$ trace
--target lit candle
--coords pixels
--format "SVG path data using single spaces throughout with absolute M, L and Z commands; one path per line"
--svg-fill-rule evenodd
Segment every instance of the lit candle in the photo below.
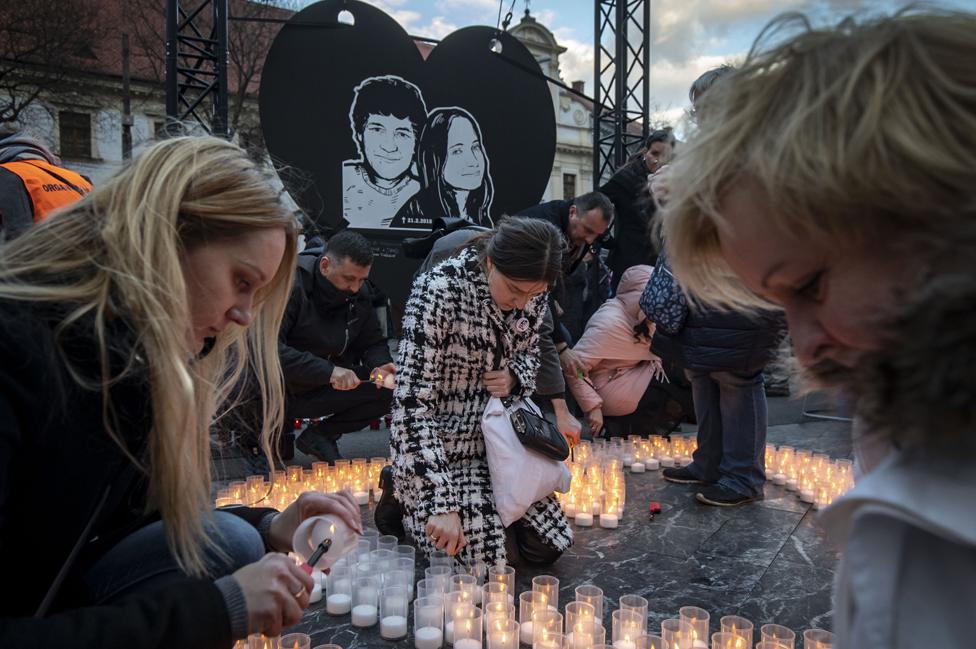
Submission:
M 589 527 L 593 525 L 593 514 L 586 512 L 577 512 L 575 517 L 575 521 L 576 525 L 580 526 Z
M 659 459 L 659 463 L 661 467 L 670 468 L 675 466 L 675 462 L 674 458 L 669 455 L 662 455 L 657 459 Z
M 514 633 L 500 631 L 491 633 L 488 636 L 488 643 L 489 649 L 518 649 L 518 636 Z
M 375 625 L 377 621 L 377 606 L 369 604 L 361 604 L 352 608 L 351 615 L 351 621 L 353 626 L 362 627 L 367 627 Z
M 478 639 L 470 638 L 462 638 L 457 641 L 454 645 L 455 649 L 481 649 L 482 643 Z
M 656 459 L 652 458 L 648 458 L 644 460 L 645 468 L 650 471 L 658 470 L 660 467 L 660 462 Z
M 632 473 L 642 473 L 646 471 L 646 467 L 644 462 L 634 462 L 630 464 L 630 469 Z
M 605 513 L 601 514 L 599 520 L 601 528 L 609 528 L 607 529 L 617 528 L 619 520 L 617 515 L 614 513 Z
M 440 649 L 442 645 L 443 635 L 439 628 L 431 626 L 427 626 L 416 629 L 415 634 L 415 649 Z

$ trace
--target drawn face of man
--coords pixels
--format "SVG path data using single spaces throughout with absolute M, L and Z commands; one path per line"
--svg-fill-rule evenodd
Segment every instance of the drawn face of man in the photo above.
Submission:
M 444 179 L 447 184 L 458 189 L 471 191 L 477 189 L 482 184 L 485 167 L 485 157 L 481 143 L 473 126 L 468 119 L 456 118 L 451 123 L 448 131 L 447 152 L 443 170 Z
M 366 162 L 377 176 L 386 180 L 397 180 L 407 173 L 413 157 L 416 139 L 410 120 L 389 115 L 370 114 L 365 123 L 362 136 L 363 149 Z

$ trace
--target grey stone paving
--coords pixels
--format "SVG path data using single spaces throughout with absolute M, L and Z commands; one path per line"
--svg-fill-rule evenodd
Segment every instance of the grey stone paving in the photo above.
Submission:
M 711 612 L 712 632 L 717 631 L 721 615 L 741 614 L 758 625 L 768 622 L 782 623 L 798 632 L 811 627 L 830 628 L 830 593 L 837 552 L 828 546 L 816 524 L 814 512 L 785 489 L 767 483 L 765 501 L 732 509 L 707 507 L 694 501 L 694 487 L 666 483 L 657 471 L 643 474 L 628 474 L 628 497 L 624 517 L 618 530 L 577 529 L 575 545 L 555 565 L 544 571 L 521 570 L 517 574 L 519 592 L 529 589 L 532 575 L 546 573 L 560 577 L 561 605 L 572 600 L 575 586 L 590 581 L 605 589 L 605 624 L 609 630 L 610 615 L 620 594 L 637 593 L 649 599 L 649 628 L 658 629 L 662 619 L 676 617 L 679 606 L 697 605 Z M 848 423 L 803 417 L 800 400 L 771 397 L 768 442 L 824 452 L 835 458 L 852 456 Z M 344 647 L 413 647 L 411 638 L 397 642 L 381 640 L 377 628 L 363 630 L 350 626 L 348 616 L 330 617 L 320 603 L 311 607 L 295 629 L 312 634 L 313 645 L 333 641 Z M 387 455 L 388 430 L 383 429 L 347 435 L 339 443 L 345 457 Z M 220 461 L 225 478 L 240 476 L 245 469 L 239 460 Z M 661 502 L 663 511 L 651 522 L 646 513 L 649 500 Z M 311 459 L 298 454 L 293 463 L 310 464 Z M 813 399 L 809 407 L 821 407 L 822 400 Z

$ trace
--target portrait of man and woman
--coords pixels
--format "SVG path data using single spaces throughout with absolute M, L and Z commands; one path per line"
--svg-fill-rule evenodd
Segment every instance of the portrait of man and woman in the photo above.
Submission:
M 477 225 L 492 227 L 493 223 L 489 213 L 493 196 L 493 185 L 489 170 L 489 160 L 478 121 L 466 110 L 455 106 L 428 109 L 418 86 L 397 76 L 389 75 L 364 79 L 354 90 L 349 116 L 353 136 L 359 155 L 358 159 L 344 161 L 342 165 L 343 215 L 351 228 L 362 229 L 430 230 L 434 219 L 445 217 L 463 218 Z

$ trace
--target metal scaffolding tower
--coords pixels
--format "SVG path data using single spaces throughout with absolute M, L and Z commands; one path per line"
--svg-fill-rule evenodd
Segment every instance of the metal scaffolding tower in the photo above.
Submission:
M 177 130 L 189 122 L 196 122 L 212 135 L 228 137 L 228 95 L 227 78 L 228 56 L 228 0 L 166 0 L 166 107 L 168 127 Z
M 594 0 L 595 10 L 594 50 L 593 159 L 593 181 L 595 190 L 612 175 L 649 134 L 650 12 L 650 0 Z

